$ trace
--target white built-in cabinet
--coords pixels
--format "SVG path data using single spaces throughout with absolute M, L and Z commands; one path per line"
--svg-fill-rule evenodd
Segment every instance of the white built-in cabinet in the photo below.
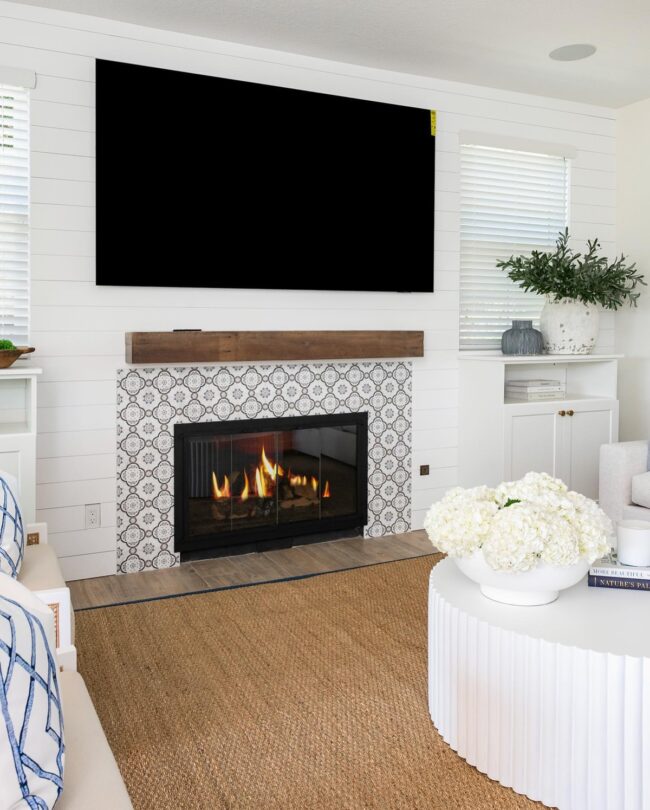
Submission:
M 40 368 L 33 367 L 22 361 L 18 361 L 15 365 L 7 369 L 0 369 L 0 470 L 6 471 L 17 479 L 19 485 L 21 509 L 24 521 L 29 524 L 35 522 L 36 454 L 36 415 L 37 411 L 36 386 L 37 377 L 42 373 Z
M 593 498 L 598 495 L 598 462 L 600 446 L 618 439 L 617 362 L 619 355 L 512 357 L 483 353 L 462 353 L 460 363 L 460 400 L 459 479 L 462 486 L 495 485 L 504 480 L 513 480 L 532 470 L 546 472 L 562 479 L 573 489 Z M 508 379 L 554 378 L 563 382 L 567 394 L 559 399 L 540 402 L 517 402 L 506 399 L 505 388 Z

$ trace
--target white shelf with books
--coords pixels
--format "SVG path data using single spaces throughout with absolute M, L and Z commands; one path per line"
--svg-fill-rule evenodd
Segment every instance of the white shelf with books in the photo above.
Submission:
M 598 461 L 600 445 L 618 440 L 617 355 L 508 357 L 486 353 L 461 353 L 460 374 L 459 477 L 462 486 L 496 485 L 501 481 L 522 477 L 528 471 L 547 472 L 564 480 L 572 488 L 592 498 L 598 496 Z

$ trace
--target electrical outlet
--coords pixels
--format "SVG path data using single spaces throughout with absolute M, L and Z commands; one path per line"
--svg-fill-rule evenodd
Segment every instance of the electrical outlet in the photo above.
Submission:
M 85 507 L 85 528 L 88 529 L 98 528 L 100 525 L 100 503 L 95 504 L 87 504 Z
M 420 476 L 428 476 L 430 472 L 430 470 L 429 465 L 421 465 L 420 468 Z

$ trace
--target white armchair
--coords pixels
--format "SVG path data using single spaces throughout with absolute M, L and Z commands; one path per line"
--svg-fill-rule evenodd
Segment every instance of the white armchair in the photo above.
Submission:
M 600 506 L 614 522 L 624 519 L 636 519 L 650 522 L 650 509 L 634 503 L 632 499 L 632 481 L 635 476 L 639 476 L 648 472 L 649 444 L 647 440 L 608 444 L 600 447 L 599 499 Z

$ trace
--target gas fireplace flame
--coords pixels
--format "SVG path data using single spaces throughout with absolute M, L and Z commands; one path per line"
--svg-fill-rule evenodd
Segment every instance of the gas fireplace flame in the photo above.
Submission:
M 268 476 L 270 477 L 272 481 L 275 481 L 278 476 L 283 478 L 284 474 L 284 469 L 277 463 L 273 464 L 266 455 L 264 445 L 262 448 L 261 461 L 261 465 Z
M 224 482 L 222 488 L 219 487 L 217 477 L 214 471 L 212 473 L 212 497 L 215 499 L 231 498 L 231 492 L 229 479 L 227 475 L 224 476 Z
M 244 488 L 240 496 L 241 501 L 246 501 L 249 497 L 249 481 L 248 476 L 246 471 L 244 471 L 244 479 L 245 483 Z
M 272 498 L 277 496 L 282 498 L 282 487 L 290 486 L 294 491 L 293 498 L 313 498 L 312 492 L 318 500 L 319 491 L 322 499 L 331 497 L 329 480 L 322 486 L 317 476 L 299 475 L 292 473 L 290 468 L 286 474 L 282 466 L 268 457 L 263 445 L 257 466 L 242 470 L 244 485 L 241 493 L 237 496 L 233 494 L 231 480 L 228 475 L 224 475 L 223 484 L 220 484 L 218 474 L 213 470 L 211 477 L 211 490 L 213 499 L 218 500 L 235 498 L 242 502 L 248 501 L 252 494 L 258 498 Z M 233 480 L 237 481 L 237 474 L 233 472 Z M 285 484 L 280 483 L 279 478 L 285 478 Z M 251 474 L 249 479 L 249 469 Z
M 258 466 L 255 471 L 255 494 L 259 497 L 268 497 L 269 495 L 266 484 L 266 479 L 262 467 Z

